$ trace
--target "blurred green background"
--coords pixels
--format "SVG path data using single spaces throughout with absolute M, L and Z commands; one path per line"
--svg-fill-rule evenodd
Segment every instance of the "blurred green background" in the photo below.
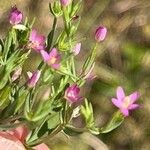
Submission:
M 93 150 L 91 149 L 102 150 L 150 150 L 150 71 L 150 0 L 83 0 L 83 5 L 81 10 L 82 18 L 78 33 L 78 37 L 81 38 L 86 37 L 86 40 L 82 42 L 82 50 L 79 56 L 77 57 L 78 65 L 82 63 L 83 58 L 86 58 L 87 54 L 93 45 L 94 39 L 94 32 L 96 27 L 101 24 L 105 25 L 108 29 L 108 34 L 106 40 L 98 46 L 98 50 L 97 61 L 94 73 L 97 76 L 95 80 L 89 82 L 84 86 L 83 94 L 92 101 L 97 125 L 101 126 L 105 124 L 117 109 L 111 104 L 111 97 L 115 96 L 116 87 L 120 85 L 124 87 L 128 95 L 135 90 L 140 91 L 141 95 L 139 102 L 142 106 L 142 108 L 131 113 L 131 114 L 119 128 L 109 134 L 107 134 L 96 136 L 86 133 L 76 137 L 67 137 L 61 133 L 52 139 L 49 140 L 48 144 L 52 150 Z M 36 20 L 34 27 L 38 29 L 43 34 L 47 35 L 51 28 L 53 19 L 49 12 L 48 3 L 51 1 L 47 0 L 5 0 L 7 1 L 0 0 L 0 38 L 4 37 L 9 27 L 8 16 L 10 7 L 16 4 L 19 9 L 31 20 L 34 16 Z M 38 58 L 33 53 L 30 59 L 31 63 L 26 66 L 32 70 L 34 67 L 33 59 L 38 62 Z M 62 27 L 62 21 L 61 18 L 58 25 L 58 29 Z M 82 121 L 78 117 L 75 122 L 79 123 Z

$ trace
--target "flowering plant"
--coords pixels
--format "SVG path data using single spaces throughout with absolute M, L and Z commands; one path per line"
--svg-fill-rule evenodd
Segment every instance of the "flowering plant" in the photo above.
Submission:
M 117 99 L 112 97 L 112 103 L 120 109 L 115 113 L 106 126 L 102 127 L 97 127 L 94 119 L 92 103 L 84 97 L 82 95 L 80 91 L 87 79 L 93 79 L 90 77 L 94 67 L 97 50 L 97 45 L 106 38 L 107 28 L 103 26 L 99 26 L 96 30 L 95 35 L 95 44 L 82 66 L 80 74 L 78 73 L 75 64 L 75 58 L 80 53 L 82 42 L 76 38 L 76 34 L 80 20 L 80 17 L 76 17 L 79 11 L 81 5 L 81 1 L 75 3 L 74 1 L 60 0 L 50 4 L 50 11 L 54 18 L 53 26 L 47 37 L 40 35 L 36 29 L 33 29 L 33 23 L 29 23 L 27 19 L 23 22 L 23 16 L 22 12 L 18 10 L 16 6 L 13 7 L 10 13 L 9 20 L 11 25 L 12 25 L 5 39 L 0 40 L 0 106 L 0 121 L 1 137 L 8 139 L 9 135 L 13 140 L 16 139 L 23 143 L 26 148 L 31 147 L 36 150 L 38 146 L 61 131 L 70 136 L 83 133 L 88 131 L 96 135 L 103 133 L 107 133 L 118 127 L 123 121 L 125 117 L 129 115 L 129 110 L 135 109 L 139 107 L 139 105 L 134 103 L 139 97 L 139 93 L 136 92 L 126 97 L 122 88 L 120 87 L 117 88 Z M 28 61 L 28 57 L 32 51 L 41 57 L 41 61 L 37 68 L 33 73 L 29 72 L 26 73 L 28 78 L 24 80 L 22 71 L 25 61 Z M 85 127 L 81 128 L 77 128 L 72 122 L 72 119 L 77 116 L 81 116 L 85 121 Z M 56 36 L 55 31 L 57 28 L 57 21 L 61 16 L 64 21 L 64 27 L 59 35 Z M 42 97 L 39 97 L 38 93 L 42 92 Z M 21 127 L 21 133 L 17 130 Z M 77 19 L 77 23 L 73 20 Z M 46 90 L 42 89 L 46 86 Z M 16 134 L 18 132 L 20 136 Z

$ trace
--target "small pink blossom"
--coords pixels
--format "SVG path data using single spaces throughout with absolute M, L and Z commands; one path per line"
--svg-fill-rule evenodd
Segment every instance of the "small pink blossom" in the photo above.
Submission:
M 60 0 L 62 6 L 68 6 L 69 4 L 69 0 Z
M 75 56 L 78 55 L 81 49 L 81 43 L 77 43 L 73 48 L 72 51 Z
M 32 88 L 35 87 L 35 86 L 39 79 L 41 74 L 41 72 L 42 71 L 38 70 L 37 71 L 33 73 L 29 72 L 28 73 L 29 78 L 28 83 L 27 82 L 28 87 Z
M 9 21 L 12 25 L 16 25 L 20 23 L 22 21 L 23 15 L 17 8 L 15 5 L 14 7 L 12 7 L 9 17 Z
M 83 98 L 78 94 L 80 93 L 80 89 L 77 84 L 73 84 L 73 85 L 67 88 L 65 92 L 65 98 L 71 103 L 77 102 L 81 100 Z
M 100 42 L 104 40 L 106 36 L 107 32 L 107 28 L 103 26 L 99 26 L 96 30 L 95 34 L 95 38 L 97 42 Z
M 133 110 L 139 108 L 139 104 L 135 104 L 135 102 L 140 96 L 141 95 L 137 92 L 135 92 L 128 96 L 125 96 L 125 95 L 124 91 L 122 87 L 118 87 L 116 92 L 117 98 L 112 98 L 112 103 L 117 107 L 118 107 L 123 114 L 125 116 L 129 116 L 129 110 Z
M 36 30 L 34 29 L 33 29 L 30 34 L 29 40 L 30 42 L 28 46 L 28 47 L 33 49 L 37 52 L 41 52 L 40 51 L 45 49 L 45 43 L 46 39 L 45 36 L 38 35 Z
M 58 52 L 56 48 L 54 48 L 50 51 L 49 55 L 46 51 L 42 50 L 41 49 L 41 54 L 45 62 L 50 66 L 55 69 L 59 69 L 60 67 L 60 61 L 61 57 L 59 53 L 58 55 Z

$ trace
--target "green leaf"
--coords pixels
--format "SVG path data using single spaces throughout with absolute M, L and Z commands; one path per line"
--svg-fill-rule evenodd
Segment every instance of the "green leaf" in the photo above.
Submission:
M 10 74 L 10 72 L 5 72 L 5 68 L 4 70 L 4 74 L 3 74 L 1 79 L 0 82 L 0 90 L 4 88 L 8 81 Z
M 91 53 L 87 59 L 86 60 L 84 64 L 82 70 L 83 70 L 83 74 L 84 73 L 89 70 L 92 66 L 95 60 L 96 56 L 96 50 L 97 44 L 96 44 L 93 49 Z
M 55 128 L 60 122 L 60 117 L 59 113 L 54 113 L 51 115 L 50 116 L 47 122 L 48 128 L 49 130 Z
M 23 92 L 19 97 L 17 101 L 16 106 L 14 112 L 15 113 L 17 113 L 19 110 L 23 105 L 25 103 L 26 97 L 28 93 L 28 91 L 23 91 Z
M 77 22 L 75 23 L 77 24 L 75 24 L 70 27 L 70 31 L 69 35 L 72 36 L 75 34 L 79 26 L 80 22 L 81 19 L 79 18 Z
M 43 101 L 45 100 L 41 101 L 40 101 L 35 112 L 34 113 L 33 112 L 31 116 L 30 121 L 34 121 L 35 122 L 40 120 L 48 115 L 48 114 L 52 112 L 51 101 L 49 100 Z
M 55 1 L 53 5 L 53 7 L 51 3 L 49 3 L 49 9 L 53 16 L 58 17 L 60 17 L 63 13 L 61 7 L 60 1 Z
M 0 92 L 0 109 L 4 109 L 9 103 L 9 97 L 11 90 L 12 89 L 8 86 L 7 86 L 2 90 Z
M 57 18 L 55 17 L 53 22 L 53 26 L 51 31 L 48 35 L 47 44 L 47 49 L 49 50 L 51 47 L 53 42 L 54 34 L 56 28 L 57 22 Z
M 124 117 L 120 111 L 119 111 L 115 113 L 113 117 L 108 124 L 104 127 L 100 129 L 100 133 L 106 133 L 110 132 L 115 129 L 119 126 L 121 125 L 124 120 Z
M 93 111 L 92 104 L 90 102 L 89 103 L 87 99 L 85 99 L 85 105 L 83 106 L 82 104 L 81 109 L 81 114 L 84 116 L 87 128 L 90 128 L 95 127 L 94 117 L 93 115 Z
M 7 60 L 7 56 L 10 50 L 10 48 L 12 44 L 13 36 L 12 37 L 12 32 L 11 31 L 9 32 L 4 44 L 4 50 L 3 55 L 5 62 Z
M 81 4 L 82 0 L 79 0 L 79 2 L 73 6 L 71 11 L 70 18 L 74 17 L 78 12 L 80 10 L 81 6 L 82 2 Z

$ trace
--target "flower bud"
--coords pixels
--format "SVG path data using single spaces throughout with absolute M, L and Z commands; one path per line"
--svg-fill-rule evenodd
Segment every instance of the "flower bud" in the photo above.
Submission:
M 20 67 L 18 68 L 17 68 L 12 76 L 11 81 L 12 79 L 12 83 L 13 82 L 18 79 L 22 72 L 22 68 Z
M 69 2 L 69 0 L 60 0 L 62 6 L 68 6 Z
M 71 103 L 72 103 L 80 101 L 82 97 L 80 95 L 79 97 L 80 89 L 77 85 L 78 84 L 75 84 L 71 86 L 66 89 L 65 94 L 65 98 Z
M 29 72 L 28 73 L 29 79 L 27 84 L 29 88 L 31 88 L 35 87 L 35 86 L 39 79 L 41 74 L 41 72 L 42 71 L 38 70 L 37 71 L 33 73 Z
M 81 47 L 81 43 L 77 43 L 73 48 L 72 51 L 75 56 L 79 54 Z
M 15 5 L 14 7 L 12 7 L 9 18 L 9 22 L 13 25 L 17 25 L 18 24 L 22 21 L 23 15 L 17 8 Z
M 97 42 L 100 42 L 104 40 L 106 36 L 107 32 L 107 28 L 103 26 L 99 26 L 96 31 L 95 34 L 95 38 Z

